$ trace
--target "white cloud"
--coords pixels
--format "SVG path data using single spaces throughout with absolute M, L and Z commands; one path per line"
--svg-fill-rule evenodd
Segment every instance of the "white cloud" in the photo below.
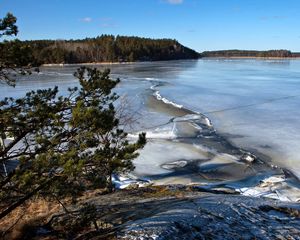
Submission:
M 166 3 L 173 4 L 182 4 L 184 0 L 165 0 L 168 2 Z
M 87 17 L 80 19 L 82 22 L 86 22 L 87 23 L 92 21 L 92 18 L 90 17 Z

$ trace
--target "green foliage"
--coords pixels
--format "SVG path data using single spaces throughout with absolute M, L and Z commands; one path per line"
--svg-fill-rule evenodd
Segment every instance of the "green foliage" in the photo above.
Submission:
M 13 41 L 6 41 L 0 42 L 0 82 L 5 82 L 13 86 L 15 85 L 15 78 L 14 78 L 16 74 L 30 74 L 30 68 L 33 66 L 38 66 L 39 64 L 33 55 L 33 51 L 29 45 L 17 40 Z M 17 20 L 10 12 L 2 19 L 0 19 L 0 38 L 5 36 L 7 37 L 12 36 L 16 36 L 18 32 L 17 26 L 15 25 Z
M 26 41 L 22 42 L 24 45 L 29 46 L 32 50 L 34 58 L 41 63 L 76 63 L 99 62 L 117 62 L 150 61 L 164 60 L 187 59 L 195 59 L 199 58 L 199 54 L 195 51 L 181 45 L 176 40 L 166 39 L 155 39 L 132 37 L 105 35 L 94 38 L 87 38 L 83 40 L 55 40 L 46 40 Z
M 66 97 L 58 96 L 58 88 L 28 92 L 22 99 L 5 99 L 0 102 L 0 134 L 3 143 L 0 152 L 0 164 L 9 165 L 11 160 L 18 159 L 19 161 L 16 169 L 12 168 L 8 175 L 2 174 L 0 185 L 0 195 L 3 209 L 25 198 L 35 191 L 46 197 L 62 198 L 68 196 L 72 197 L 74 201 L 85 190 L 102 187 L 107 187 L 111 192 L 113 189 L 112 174 L 130 171 L 134 168 L 132 160 L 138 156 L 137 150 L 143 147 L 146 142 L 145 134 L 141 134 L 137 142 L 128 142 L 127 135 L 119 125 L 114 106 L 114 102 L 119 97 L 111 90 L 118 84 L 119 80 L 111 80 L 109 70 L 103 71 L 82 67 L 75 74 L 79 81 L 81 87 L 69 89 L 69 93 Z M 9 135 L 13 140 L 8 141 Z
M 8 13 L 7 14 L 3 19 L 0 19 L 0 37 L 5 36 L 9 36 L 14 35 L 16 36 L 18 32 L 18 29 L 16 25 L 15 25 L 17 20 L 15 16 L 12 15 L 14 14 Z

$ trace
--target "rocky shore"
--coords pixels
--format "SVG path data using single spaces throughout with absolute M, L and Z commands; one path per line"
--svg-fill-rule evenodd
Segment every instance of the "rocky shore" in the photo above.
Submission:
M 254 198 L 239 195 L 235 193 L 221 191 L 207 192 L 200 188 L 175 185 L 154 187 L 150 186 L 143 188 L 135 188 L 124 190 L 120 190 L 112 194 L 95 196 L 82 201 L 83 205 L 88 203 L 96 206 L 97 221 L 103 227 L 100 231 L 90 228 L 83 231 L 74 236 L 67 236 L 76 239 L 167 239 L 300 239 L 300 205 L 295 203 L 288 203 L 262 198 Z M 63 229 L 69 221 L 63 213 L 52 216 L 51 225 L 40 229 L 38 239 L 57 239 Z

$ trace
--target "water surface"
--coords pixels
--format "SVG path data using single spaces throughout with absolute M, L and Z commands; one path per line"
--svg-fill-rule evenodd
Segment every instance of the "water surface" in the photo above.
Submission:
M 265 185 L 269 188 L 275 186 L 277 196 L 280 191 L 294 200 L 300 198 L 299 187 L 295 181 L 291 184 L 287 180 L 286 172 L 277 170 L 276 166 L 287 170 L 300 178 L 300 113 L 299 109 L 300 85 L 300 60 L 215 59 L 204 59 L 197 61 L 178 61 L 107 65 L 96 66 L 100 68 L 110 67 L 114 78 L 118 77 L 122 80 L 116 91 L 122 96 L 120 100 L 130 111 L 136 121 L 127 128 L 133 138 L 138 131 L 147 131 L 148 143 L 135 163 L 136 167 L 134 174 L 139 177 L 147 178 L 160 183 L 198 183 L 226 185 L 250 194 L 266 192 Z M 59 86 L 61 94 L 66 94 L 68 87 L 79 86 L 73 75 L 76 66 L 65 67 L 42 67 L 40 73 L 18 79 L 16 88 L 0 85 L 0 97 L 10 96 L 19 97 L 29 90 Z M 246 161 L 252 153 L 260 160 L 252 163 Z M 293 194 L 286 194 L 287 190 L 292 189 Z

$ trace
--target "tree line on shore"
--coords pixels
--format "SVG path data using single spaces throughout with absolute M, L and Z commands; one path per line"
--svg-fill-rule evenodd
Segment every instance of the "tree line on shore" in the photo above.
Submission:
M 203 57 L 248 57 L 277 58 L 300 57 L 300 53 L 294 53 L 288 50 L 270 50 L 266 51 L 244 50 L 232 50 L 206 51 L 199 53 L 180 44 L 178 41 L 170 39 L 155 39 L 135 37 L 106 35 L 102 35 L 97 37 L 78 40 L 40 40 L 22 41 L 18 40 L 8 41 L 3 41 L 0 45 L 1 54 L 0 59 L 5 59 L 6 63 L 24 66 L 30 63 L 30 66 L 37 66 L 43 64 L 63 64 L 86 63 L 109 62 L 125 62 L 148 61 L 181 60 L 179 59 L 197 59 Z
M 67 64 L 78 63 L 105 62 L 123 62 L 146 61 L 159 61 L 166 60 L 189 59 L 195 59 L 199 58 L 199 53 L 180 44 L 178 41 L 170 39 L 155 39 L 134 37 L 106 35 L 102 35 L 95 38 L 88 38 L 80 40 L 43 40 L 21 41 L 18 40 L 5 42 L 2 46 L 2 51 L 4 54 L 8 53 L 12 53 L 12 49 L 21 51 L 23 56 L 21 59 L 24 59 L 24 56 L 37 64 L 59 64 L 63 63 Z M 9 57 L 5 56 L 6 60 Z
M 300 53 L 294 53 L 288 50 L 271 50 L 265 51 L 245 50 L 222 50 L 218 51 L 205 51 L 200 55 L 203 57 L 225 57 L 223 58 L 230 57 L 252 57 L 271 58 L 283 58 L 296 57 L 300 57 Z

